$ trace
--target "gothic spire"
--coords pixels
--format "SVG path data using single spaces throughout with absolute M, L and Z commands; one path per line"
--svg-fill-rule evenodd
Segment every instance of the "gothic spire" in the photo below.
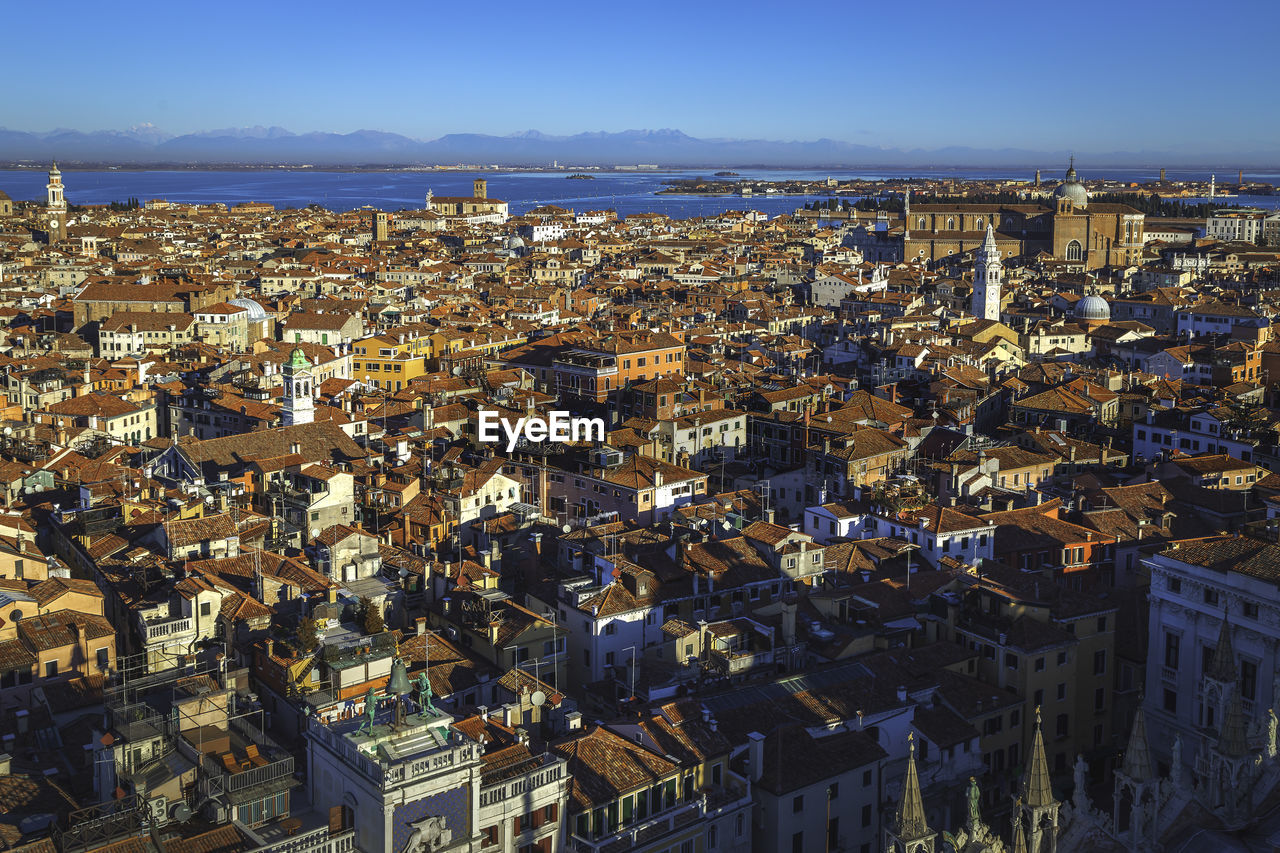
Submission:
M 915 759 L 915 750 L 913 733 L 909 733 L 909 754 L 907 770 L 903 785 L 903 789 L 896 820 L 896 832 L 901 840 L 917 840 L 933 835 L 928 825 L 923 805 Z
M 1134 719 L 1129 739 L 1122 763 L 1122 773 L 1135 783 L 1143 783 L 1149 781 L 1152 777 L 1150 754 L 1145 729 L 1145 721 L 1143 708 L 1141 703 L 1139 703 Z
M 1023 821 L 1021 805 L 1021 801 L 1019 798 L 1015 803 L 1012 816 L 1013 824 L 1012 853 L 1027 853 L 1026 838 L 1023 826 Z
M 1036 708 L 1036 724 L 1029 766 L 1024 776 L 1021 797 L 1026 806 L 1030 808 L 1037 808 L 1056 805 L 1058 801 L 1054 799 L 1044 746 L 1041 724 L 1040 709 Z
M 1224 608 L 1218 641 L 1209 671 L 1209 676 L 1222 683 L 1233 683 L 1237 680 L 1235 656 L 1231 636 L 1228 611 Z
M 1229 696 L 1217 744 L 1218 751 L 1229 758 L 1239 758 L 1245 756 L 1248 752 L 1246 725 L 1241 705 L 1240 696 L 1237 690 L 1232 689 Z
M 992 223 L 988 222 L 983 245 L 983 251 L 988 254 L 994 254 L 997 250 Z

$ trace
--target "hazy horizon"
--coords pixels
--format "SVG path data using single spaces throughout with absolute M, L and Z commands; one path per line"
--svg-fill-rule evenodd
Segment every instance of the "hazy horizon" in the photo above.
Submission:
M 73 1 L 54 17 L 38 6 L 14 6 L 5 15 L 10 31 L 32 35 L 9 43 L 5 126 L 38 136 L 60 128 L 134 136 L 205 134 L 221 128 L 288 128 L 299 136 L 374 131 L 422 141 L 460 134 L 505 138 L 531 127 L 549 136 L 671 127 L 702 141 L 837 142 L 846 146 L 891 151 L 969 150 L 1075 154 L 1098 163 L 1117 152 L 1185 163 L 1277 163 L 1280 116 L 1257 101 L 1270 69 L 1266 50 L 1232 49 L 1230 80 L 1213 72 L 1212 52 L 1188 36 L 1188 19 L 1203 20 L 1203 5 L 1176 1 L 1153 7 L 1088 0 L 1068 6 L 999 2 L 971 6 L 925 0 L 904 17 L 901 7 L 820 2 L 784 10 L 765 3 L 653 3 L 639 9 L 575 2 L 539 7 L 510 3 L 431 5 L 391 2 L 368 8 L 320 1 L 305 8 L 230 0 L 215 9 L 141 1 L 124 16 L 113 6 Z M 1277 29 L 1280 6 L 1249 0 L 1231 9 L 1255 33 Z

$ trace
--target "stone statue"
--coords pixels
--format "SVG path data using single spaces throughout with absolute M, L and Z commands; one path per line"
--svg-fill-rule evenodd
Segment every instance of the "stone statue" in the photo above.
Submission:
M 368 733 L 372 734 L 377 707 L 377 700 L 374 688 L 370 687 L 367 692 L 365 699 L 365 707 L 364 712 L 366 719 L 366 723 L 360 728 Z
M 1082 754 L 1078 754 L 1073 769 L 1074 790 L 1072 796 L 1072 800 L 1075 810 L 1083 814 L 1089 810 L 1090 806 L 1087 796 L 1087 766 Z
M 447 828 L 444 816 L 430 816 L 411 824 L 412 831 L 401 853 L 428 853 L 439 850 L 450 843 L 452 839 L 452 832 Z
M 966 792 L 966 796 L 968 808 L 968 826 L 975 827 L 981 824 L 981 793 L 975 777 L 971 776 L 969 782 Z
M 1171 787 L 1174 792 L 1180 791 L 1182 787 L 1182 746 L 1180 732 L 1174 738 L 1171 750 L 1171 755 L 1170 772 L 1168 777 Z
M 1277 728 L 1278 722 L 1275 710 L 1272 708 L 1268 710 L 1266 755 L 1268 759 L 1275 759 L 1277 755 Z

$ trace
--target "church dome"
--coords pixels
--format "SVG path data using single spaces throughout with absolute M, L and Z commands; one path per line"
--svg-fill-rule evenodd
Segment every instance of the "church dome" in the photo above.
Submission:
M 235 299 L 229 300 L 229 304 L 245 309 L 249 322 L 255 322 L 263 320 L 267 318 L 266 312 L 260 304 L 250 299 L 241 297 Z
M 513 251 L 517 251 L 525 248 L 526 244 L 522 237 L 516 235 L 511 235 L 505 239 L 505 248 Z
M 1095 322 L 1110 320 L 1111 313 L 1109 305 L 1105 299 L 1095 294 L 1091 294 L 1082 298 L 1075 306 L 1074 315 L 1077 319 Z
M 1066 174 L 1064 182 L 1055 189 L 1053 194 L 1055 199 L 1069 199 L 1074 206 L 1083 208 L 1087 206 L 1088 200 L 1088 193 L 1083 183 L 1079 180 L 1072 161 Z

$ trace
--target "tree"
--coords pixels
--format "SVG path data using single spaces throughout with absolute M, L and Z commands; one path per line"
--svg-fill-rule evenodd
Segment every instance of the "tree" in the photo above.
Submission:
M 365 633 L 369 635 L 381 633 L 385 627 L 383 616 L 379 607 L 375 606 L 368 597 L 360 597 L 358 609 L 358 615 L 359 621 Z
M 300 620 L 297 633 L 297 642 L 301 651 L 308 653 L 315 650 L 318 646 L 320 641 L 320 629 L 318 620 L 309 617 L 305 617 Z

